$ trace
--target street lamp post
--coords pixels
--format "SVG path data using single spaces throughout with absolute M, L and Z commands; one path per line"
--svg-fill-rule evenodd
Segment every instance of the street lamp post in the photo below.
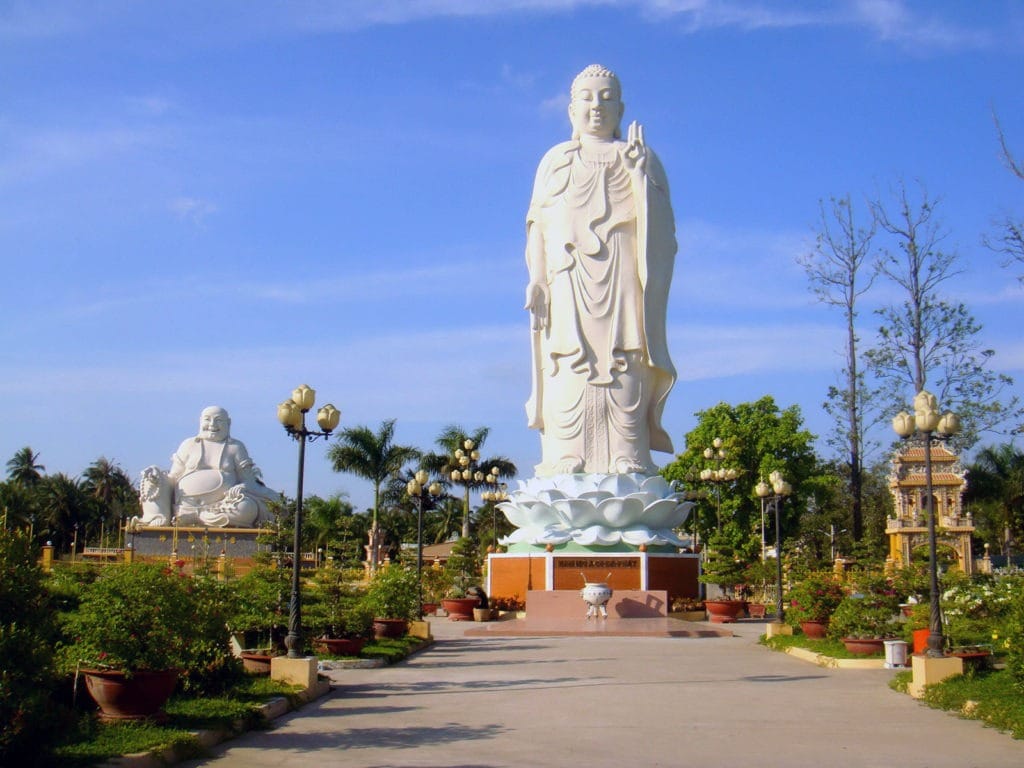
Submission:
M 944 654 L 943 626 L 939 599 L 936 525 L 933 492 L 931 442 L 933 433 L 943 437 L 955 434 L 959 428 L 959 417 L 950 411 L 940 415 L 936 396 L 922 389 L 914 398 L 914 415 L 901 411 L 892 421 L 893 430 L 902 438 L 906 439 L 919 434 L 924 445 L 926 496 L 925 501 L 928 526 L 930 592 L 930 627 L 926 655 L 933 658 L 941 658 Z
M 467 438 L 464 442 L 462 448 L 456 449 L 453 455 L 449 460 L 449 466 L 454 467 L 450 472 L 450 479 L 452 483 L 462 485 L 464 489 L 463 510 L 462 537 L 469 537 L 469 522 L 470 492 L 471 488 L 483 482 L 485 476 L 483 472 L 479 470 L 477 464 L 480 458 L 480 453 L 473 440 Z
M 498 503 L 508 500 L 507 483 L 500 482 L 500 468 L 494 465 L 484 479 L 491 489 L 482 494 L 482 499 L 487 502 L 491 502 L 492 521 L 493 551 L 497 552 L 498 544 L 496 521 L 497 517 L 496 512 Z
M 316 418 L 320 431 L 306 428 L 305 416 L 315 403 L 315 391 L 307 385 L 302 385 L 294 390 L 290 399 L 281 403 L 277 410 L 278 418 L 289 436 L 298 441 L 299 447 L 296 509 L 294 525 L 293 566 L 289 612 L 289 630 L 285 640 L 288 658 L 300 658 L 302 648 L 301 631 L 301 604 L 300 589 L 302 512 L 305 445 L 321 437 L 327 438 L 340 422 L 340 412 L 329 403 L 318 410 Z
M 407 493 L 416 505 L 417 511 L 417 581 L 419 598 L 418 603 L 418 617 L 422 620 L 423 593 L 422 588 L 423 540 L 423 516 L 424 506 L 433 498 L 441 497 L 443 490 L 438 482 L 428 484 L 429 476 L 426 470 L 418 470 L 406 486 Z
M 716 529 L 721 531 L 721 496 L 720 487 L 722 483 L 735 481 L 739 475 L 739 471 L 734 468 L 725 468 L 721 466 L 728 455 L 727 451 L 723 448 L 723 440 L 717 437 L 712 440 L 712 446 L 704 449 L 703 454 L 704 458 L 714 463 L 714 468 L 704 468 L 699 475 L 701 480 L 712 484 L 715 490 L 716 506 Z
M 762 480 L 755 487 L 755 493 L 762 499 L 762 510 L 766 500 L 769 506 L 774 509 L 775 533 L 776 580 L 776 619 L 780 624 L 784 621 L 783 596 L 783 577 L 781 539 L 781 518 L 780 509 L 782 500 L 793 492 L 791 485 L 783 479 L 782 474 L 775 470 L 769 476 L 770 485 Z

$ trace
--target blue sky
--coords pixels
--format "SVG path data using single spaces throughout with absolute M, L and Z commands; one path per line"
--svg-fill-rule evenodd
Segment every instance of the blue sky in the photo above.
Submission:
M 570 135 L 565 111 L 571 79 L 587 64 L 600 62 L 620 74 L 628 120 L 639 120 L 669 175 L 680 243 L 669 313 L 669 344 L 680 375 L 664 420 L 680 451 L 700 409 L 772 394 L 782 406 L 801 405 L 808 428 L 823 436 L 829 425 L 819 406 L 841 363 L 841 318 L 814 302 L 796 258 L 811 246 L 819 199 L 850 193 L 858 206 L 904 179 L 942 198 L 941 215 L 964 271 L 948 289 L 984 323 L 983 343 L 997 351 L 993 367 L 1024 383 L 1021 286 L 979 242 L 1000 215 L 1024 213 L 1024 186 L 1002 167 L 991 111 L 996 109 L 1011 145 L 1024 156 L 1024 3 L 873 0 L 830 2 L 455 0 L 344 2 L 77 2 L 0 0 L 0 392 L 0 458 L 30 444 L 49 472 L 77 473 L 104 455 L 134 475 L 152 462 L 165 467 L 179 441 L 194 432 L 203 406 L 224 405 L 270 485 L 294 495 L 296 450 L 276 422 L 275 405 L 303 382 L 341 409 L 343 426 L 397 418 L 397 440 L 429 449 L 444 424 L 492 427 L 486 451 L 510 456 L 528 477 L 539 458 L 539 438 L 524 425 L 529 382 L 523 222 L 536 164 L 546 149 Z M 307 452 L 307 492 L 346 492 L 359 509 L 371 502 L 366 483 L 329 471 L 320 442 Z M 865 309 L 862 333 L 870 341 L 877 322 Z

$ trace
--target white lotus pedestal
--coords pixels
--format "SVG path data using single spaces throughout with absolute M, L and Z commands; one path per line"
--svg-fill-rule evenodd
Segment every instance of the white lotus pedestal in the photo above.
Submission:
M 617 596 L 627 592 L 662 593 L 670 608 L 673 598 L 698 596 L 699 555 L 679 552 L 684 543 L 674 532 L 685 521 L 693 504 L 688 502 L 661 477 L 638 474 L 572 474 L 523 480 L 507 501 L 497 506 L 517 529 L 501 542 L 509 551 L 489 555 L 487 591 L 492 598 L 526 600 L 528 615 L 535 608 L 541 592 L 571 591 L 572 600 L 557 601 L 566 606 L 566 618 L 582 615 L 580 593 L 586 582 L 605 582 Z

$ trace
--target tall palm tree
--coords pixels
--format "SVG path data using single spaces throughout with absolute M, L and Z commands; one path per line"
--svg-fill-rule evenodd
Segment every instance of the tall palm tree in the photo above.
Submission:
M 338 434 L 337 441 L 328 451 L 327 456 L 335 471 L 354 474 L 370 481 L 374 488 L 374 501 L 371 530 L 376 534 L 378 529 L 378 515 L 380 506 L 382 485 L 392 476 L 399 473 L 406 464 L 419 458 L 420 452 L 414 447 L 394 444 L 395 419 L 384 421 L 376 432 L 365 426 L 357 426 L 344 429 Z M 375 568 L 378 560 L 377 543 L 378 536 L 374 535 L 374 550 L 371 554 L 371 568 Z
M 89 530 L 96 517 L 91 499 L 79 481 L 63 473 L 56 473 L 45 477 L 40 483 L 38 489 L 38 510 L 41 517 L 39 533 L 46 532 L 48 538 L 53 539 L 60 549 L 63 542 L 70 538 L 70 532 L 76 525 L 81 526 L 84 538 L 88 538 Z
M 135 513 L 139 503 L 137 493 L 128 475 L 115 463 L 101 456 L 89 466 L 82 475 L 83 480 L 82 489 L 93 499 L 102 522 L 111 522 L 125 518 Z
M 42 465 L 37 463 L 40 454 L 33 452 L 30 446 L 26 446 L 16 452 L 12 458 L 6 463 L 9 479 L 22 485 L 27 488 L 35 486 L 42 478 L 42 473 L 46 468 Z
M 444 452 L 430 454 L 423 459 L 424 467 L 463 487 L 462 536 L 467 538 L 470 533 L 470 492 L 485 487 L 485 477 L 495 469 L 501 478 L 513 478 L 518 471 L 514 463 L 504 456 L 482 457 L 479 451 L 489 435 L 489 427 L 479 427 L 470 433 L 460 426 L 452 424 L 444 428 L 434 443 Z

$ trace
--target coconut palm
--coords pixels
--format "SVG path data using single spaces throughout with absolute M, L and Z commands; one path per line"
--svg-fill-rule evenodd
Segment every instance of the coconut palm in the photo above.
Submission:
M 489 435 L 489 427 L 480 427 L 471 433 L 457 425 L 448 425 L 434 442 L 444 452 L 430 454 L 423 459 L 424 467 L 463 487 L 462 537 L 470 536 L 470 492 L 485 487 L 487 474 L 495 474 L 502 478 L 512 478 L 518 471 L 514 463 L 503 455 L 483 459 L 479 451 Z
M 19 483 L 25 487 L 30 488 L 38 484 L 43 477 L 42 473 L 46 468 L 42 465 L 37 463 L 40 454 L 33 452 L 30 446 L 26 446 L 16 452 L 6 464 L 8 471 L 8 477 L 11 481 Z
M 44 533 L 60 547 L 69 538 L 69 532 L 77 525 L 82 527 L 85 536 L 88 537 L 89 529 L 96 518 L 94 507 L 91 499 L 79 481 L 63 473 L 56 473 L 45 477 L 39 482 L 37 500 L 40 528 L 39 533 Z
M 354 474 L 370 481 L 374 488 L 374 501 L 371 530 L 377 531 L 382 487 L 389 478 L 399 473 L 406 464 L 419 458 L 420 452 L 414 447 L 394 444 L 395 419 L 384 421 L 376 432 L 365 426 L 357 426 L 344 429 L 338 434 L 337 441 L 328 451 L 327 456 L 335 471 Z M 376 545 L 371 555 L 371 568 L 375 568 L 378 560 Z M 378 539 L 374 536 L 375 545 Z
M 127 474 L 115 463 L 101 456 L 83 472 L 82 490 L 94 499 L 98 514 L 103 522 L 110 522 L 125 518 L 137 512 L 139 502 L 137 492 Z

